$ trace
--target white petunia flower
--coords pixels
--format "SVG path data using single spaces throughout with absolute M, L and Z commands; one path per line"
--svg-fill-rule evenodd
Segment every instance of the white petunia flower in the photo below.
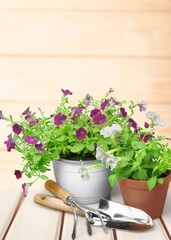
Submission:
M 97 146 L 96 151 L 96 159 L 102 162 L 103 164 L 105 161 L 106 157 L 106 153 L 101 147 Z
M 96 149 L 96 159 L 102 162 L 105 166 L 105 167 L 110 168 L 111 168 L 112 171 L 116 166 L 118 162 L 118 159 L 114 156 L 110 154 L 109 153 L 104 151 L 101 147 L 98 146 Z
M 163 127 L 167 124 L 165 122 L 160 120 L 160 117 L 157 113 L 153 112 L 147 112 L 146 115 L 147 118 L 151 119 L 154 125 L 155 126 L 159 126 Z
M 109 137 L 115 134 L 116 132 L 121 130 L 121 126 L 118 124 L 112 124 L 112 126 L 107 126 L 102 129 L 101 128 L 100 134 L 105 138 Z
M 90 178 L 89 174 L 88 173 L 88 169 L 84 167 L 82 160 L 81 162 L 81 166 L 78 171 L 79 174 L 81 174 L 81 178 L 86 181 L 87 180 L 91 179 Z

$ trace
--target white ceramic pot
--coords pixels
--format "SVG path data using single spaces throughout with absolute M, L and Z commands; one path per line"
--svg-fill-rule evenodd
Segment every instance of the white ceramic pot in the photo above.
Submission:
M 111 187 L 108 183 L 109 169 L 104 168 L 106 167 L 101 167 L 90 169 L 89 172 L 90 179 L 88 180 L 83 180 L 81 176 L 78 172 L 81 166 L 81 162 L 79 161 L 75 161 L 62 159 L 60 160 L 54 160 L 53 163 L 53 167 L 56 180 L 58 184 L 69 192 L 71 193 L 71 194 L 79 203 L 84 204 L 89 204 L 99 202 L 100 197 L 101 198 L 105 198 L 109 195 L 111 191 Z M 84 167 L 88 166 L 93 165 L 94 161 L 84 161 Z

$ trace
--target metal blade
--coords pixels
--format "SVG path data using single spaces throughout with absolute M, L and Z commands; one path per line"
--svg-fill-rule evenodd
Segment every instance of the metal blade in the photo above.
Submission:
M 102 217 L 104 222 L 105 226 L 109 228 L 120 229 L 128 230 L 139 231 L 145 230 L 150 228 L 153 227 L 153 222 L 150 216 L 143 211 L 139 209 L 128 206 L 115 202 L 110 201 L 105 199 L 100 199 L 99 206 L 99 210 L 98 210 Z M 99 226 L 102 224 L 100 223 L 99 218 L 93 217 L 91 223 L 95 226 Z

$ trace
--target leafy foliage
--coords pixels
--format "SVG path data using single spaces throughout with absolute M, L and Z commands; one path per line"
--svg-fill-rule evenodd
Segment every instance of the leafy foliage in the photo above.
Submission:
M 39 114 L 32 112 L 28 107 L 21 115 L 19 121 L 15 121 L 11 116 L 7 119 L 0 110 L 0 119 L 7 122 L 11 129 L 11 133 L 5 142 L 8 152 L 14 149 L 23 154 L 22 160 L 23 166 L 20 172 L 15 172 L 18 179 L 23 172 L 30 180 L 33 176 L 35 180 L 29 183 L 30 186 L 36 179 L 47 179 L 45 173 L 50 170 L 50 161 L 64 158 L 74 160 L 81 160 L 83 161 L 97 158 L 101 162 L 99 166 L 103 165 L 110 169 L 109 183 L 112 187 L 116 184 L 117 178 L 123 179 L 130 178 L 138 180 L 147 180 L 150 191 L 157 183 L 163 183 L 163 175 L 167 170 L 171 168 L 171 151 L 167 144 L 163 144 L 164 136 L 154 136 L 154 126 L 164 126 L 164 122 L 162 122 L 157 114 L 153 112 L 146 113 L 147 118 L 151 120 L 151 123 L 144 122 L 144 127 L 140 127 L 133 118 L 136 107 L 142 112 L 146 110 L 146 102 L 137 103 L 131 102 L 127 109 L 125 108 L 126 100 L 118 101 L 116 96 L 111 96 L 113 89 L 109 90 L 104 97 L 98 100 L 87 94 L 86 97 L 79 101 L 77 105 L 72 106 L 69 101 L 69 95 L 73 95 L 71 91 L 61 89 L 63 93 L 60 104 L 56 108 L 50 116 L 46 116 L 44 112 L 39 109 Z M 87 175 L 88 172 L 82 167 Z

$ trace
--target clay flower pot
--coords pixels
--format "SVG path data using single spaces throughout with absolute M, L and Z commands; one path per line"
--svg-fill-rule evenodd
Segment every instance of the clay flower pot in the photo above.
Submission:
M 166 197 L 170 181 L 171 181 L 171 171 L 169 171 L 167 175 L 164 179 L 164 183 L 162 184 L 157 183 L 155 187 L 150 191 L 148 189 L 147 185 L 147 181 L 142 181 L 129 179 L 123 180 L 119 180 L 119 183 L 124 202 L 127 205 L 138 208 L 144 211 L 151 216 L 152 220 L 153 219 L 159 218 L 162 214 L 164 207 Z

